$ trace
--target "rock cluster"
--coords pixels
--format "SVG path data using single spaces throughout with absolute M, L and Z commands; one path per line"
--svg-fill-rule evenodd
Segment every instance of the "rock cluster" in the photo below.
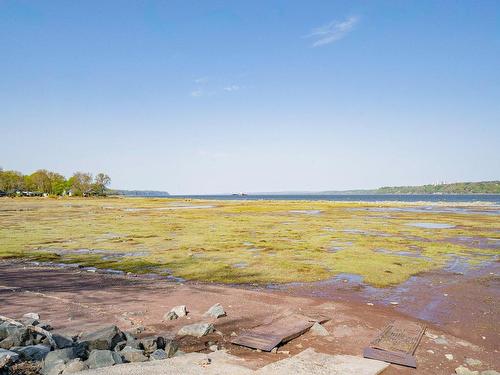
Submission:
M 51 375 L 70 374 L 89 369 L 94 369 L 129 362 L 141 362 L 166 359 L 175 355 L 179 347 L 177 341 L 160 337 L 136 338 L 131 333 L 123 332 L 116 326 L 110 326 L 76 337 L 68 337 L 51 331 L 50 325 L 40 322 L 38 314 L 31 313 L 26 315 L 18 321 L 0 316 L 0 375 L 8 374 L 22 362 L 33 363 L 41 375 Z

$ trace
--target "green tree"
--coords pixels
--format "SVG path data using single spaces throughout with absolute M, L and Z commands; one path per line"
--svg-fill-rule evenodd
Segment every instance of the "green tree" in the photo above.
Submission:
M 71 178 L 71 188 L 73 195 L 80 196 L 86 196 L 92 193 L 92 184 L 93 180 L 92 175 L 93 174 L 81 172 L 75 172 Z
M 105 195 L 107 186 L 111 183 L 111 178 L 107 175 L 103 173 L 100 173 L 95 176 L 93 188 L 95 194 L 100 195 Z

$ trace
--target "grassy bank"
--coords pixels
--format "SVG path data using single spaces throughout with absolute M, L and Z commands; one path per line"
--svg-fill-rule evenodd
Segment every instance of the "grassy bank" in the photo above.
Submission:
M 481 205 L 468 213 L 444 212 L 410 212 L 398 209 L 419 205 L 323 202 L 319 201 L 207 201 L 191 200 L 124 198 L 83 199 L 1 198 L 0 203 L 0 257 L 26 257 L 32 259 L 74 263 L 133 272 L 152 272 L 172 275 L 188 279 L 229 283 L 261 283 L 323 280 L 340 273 L 360 274 L 367 283 L 377 286 L 397 284 L 420 272 L 444 267 L 453 255 L 467 258 L 473 264 L 489 259 L 499 251 L 491 247 L 478 249 L 479 240 L 487 243 L 500 239 L 498 216 L 483 214 Z M 448 224 L 454 228 L 430 229 L 408 225 L 421 222 Z

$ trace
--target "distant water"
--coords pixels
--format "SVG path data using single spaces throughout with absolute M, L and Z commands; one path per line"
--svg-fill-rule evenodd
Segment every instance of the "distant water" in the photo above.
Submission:
M 364 195 L 310 195 L 304 194 L 302 195 L 248 195 L 244 196 L 232 195 L 171 195 L 170 198 L 208 199 L 219 200 L 309 200 L 316 201 L 320 200 L 335 201 L 345 201 L 349 202 L 356 201 L 369 202 L 384 201 L 407 202 L 417 202 L 421 201 L 430 202 L 487 202 L 496 204 L 500 204 L 500 195 L 482 195 L 478 194 L 470 195 L 440 195 L 436 194 L 422 195 L 384 195 L 380 194 Z

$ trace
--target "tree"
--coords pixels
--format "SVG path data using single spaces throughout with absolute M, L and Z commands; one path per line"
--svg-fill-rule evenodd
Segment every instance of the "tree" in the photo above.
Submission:
M 73 195 L 82 196 L 89 195 L 92 191 L 92 174 L 88 173 L 80 172 L 75 172 L 71 178 L 71 188 Z
M 94 187 L 94 193 L 98 195 L 105 195 L 106 189 L 106 188 L 111 182 L 111 180 L 109 176 L 103 173 L 100 173 L 95 176 L 94 184 L 93 189 Z
M 8 192 L 11 193 L 24 188 L 24 179 L 23 175 L 19 172 L 10 170 L 0 170 L 0 191 Z
M 39 192 L 46 193 L 50 193 L 51 187 L 51 182 L 47 170 L 41 169 L 43 170 L 38 170 L 29 176 L 29 180 L 28 180 L 30 185 L 27 189 Z

